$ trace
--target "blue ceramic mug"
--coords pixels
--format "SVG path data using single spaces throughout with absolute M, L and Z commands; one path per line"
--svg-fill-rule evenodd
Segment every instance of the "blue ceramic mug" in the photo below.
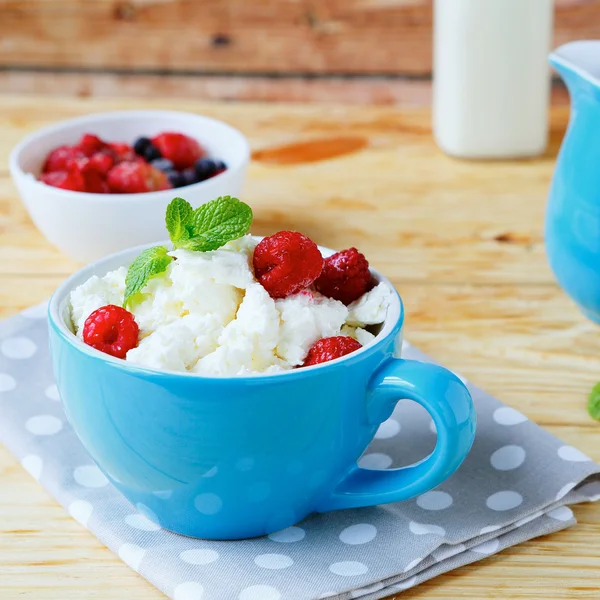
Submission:
M 50 340 L 55 376 L 67 417 L 92 458 L 118 490 L 149 518 L 165 528 L 188 536 L 212 539 L 237 539 L 265 535 L 293 525 L 312 513 L 402 501 L 427 491 L 446 480 L 464 460 L 474 440 L 475 416 L 471 394 L 454 374 L 438 366 L 399 358 L 404 308 L 396 292 L 382 330 L 371 344 L 346 357 L 328 363 L 278 374 L 224 378 L 151 370 L 105 355 L 82 343 L 71 331 L 68 303 L 69 292 L 89 278 L 130 263 L 140 251 L 140 247 L 107 257 L 77 272 L 57 289 L 49 305 Z M 380 423 L 387 419 L 400 399 L 413 399 L 431 414 L 438 432 L 437 447 L 427 459 L 406 468 L 382 471 L 359 468 L 356 462 L 372 439 Z

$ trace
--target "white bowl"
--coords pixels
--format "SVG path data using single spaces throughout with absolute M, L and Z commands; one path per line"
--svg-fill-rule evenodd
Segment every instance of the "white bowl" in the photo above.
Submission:
M 10 171 L 25 205 L 34 223 L 49 241 L 69 256 L 79 261 L 88 262 L 133 246 L 151 243 L 165 238 L 165 208 L 174 196 L 183 197 L 195 207 L 223 195 L 239 196 L 250 156 L 249 144 L 243 134 L 231 126 L 211 118 L 185 112 L 132 110 L 126 111 L 99 113 L 72 119 L 40 130 L 24 138 L 13 150 L 10 156 Z M 47 154 L 56 146 L 75 144 L 84 133 L 92 133 L 109 142 L 126 142 L 131 144 L 140 136 L 151 137 L 163 131 L 181 132 L 198 140 L 207 150 L 210 156 L 223 160 L 228 167 L 224 172 L 203 182 L 171 190 L 134 194 L 96 194 L 64 190 L 49 186 L 37 180 Z

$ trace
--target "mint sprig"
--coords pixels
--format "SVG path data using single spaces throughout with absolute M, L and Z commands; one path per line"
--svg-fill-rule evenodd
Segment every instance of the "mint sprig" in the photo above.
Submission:
M 600 381 L 593 388 L 589 396 L 588 401 L 588 411 L 591 417 L 595 419 L 600 421 Z
M 228 196 L 223 196 L 207 203 L 194 210 L 190 204 L 182 198 L 174 198 L 167 207 L 165 220 L 168 233 L 174 249 L 178 248 L 202 252 L 215 250 L 229 242 L 239 238 L 248 233 L 252 222 L 252 211 L 250 207 L 236 198 Z M 164 245 L 144 250 L 130 265 L 126 278 L 126 287 L 123 306 L 126 307 L 145 286 L 149 279 L 165 271 L 173 259 Z
M 168 253 L 168 249 L 164 246 L 159 246 L 146 249 L 130 264 L 125 281 L 126 286 L 123 306 L 126 307 L 134 296 L 140 292 L 147 283 L 150 278 L 165 271 L 173 259 Z
M 166 227 L 171 240 L 174 244 L 179 241 L 183 241 L 190 237 L 190 231 L 185 227 L 191 223 L 193 216 L 193 211 L 192 207 L 187 201 L 182 198 L 176 197 L 168 204 L 166 212 Z
M 214 250 L 233 240 L 240 238 L 249 231 L 253 217 L 251 208 L 236 198 L 224 196 L 197 208 L 193 213 L 191 227 L 193 234 L 188 240 L 182 241 L 180 246 L 194 251 L 209 251 Z
M 228 196 L 222 196 L 193 210 L 190 204 L 180 198 L 175 198 L 167 208 L 166 223 L 174 248 L 181 248 L 201 252 L 215 250 L 233 240 L 240 238 L 249 231 L 252 220 L 252 211 L 250 207 L 236 198 Z

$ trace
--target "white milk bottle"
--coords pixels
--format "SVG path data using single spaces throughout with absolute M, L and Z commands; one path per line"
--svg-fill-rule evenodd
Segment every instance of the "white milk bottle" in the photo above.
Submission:
M 550 71 L 547 60 L 552 41 L 553 17 L 553 0 L 435 0 L 434 21 L 433 129 L 436 141 L 444 152 L 461 158 L 512 158 L 532 156 L 543 152 L 547 144 Z

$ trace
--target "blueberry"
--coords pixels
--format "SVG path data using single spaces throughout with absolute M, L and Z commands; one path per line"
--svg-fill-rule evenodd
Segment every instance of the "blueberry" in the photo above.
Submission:
M 216 172 L 218 173 L 227 169 L 226 163 L 225 163 L 221 160 L 215 160 L 214 163 L 215 161 Z
M 173 188 L 178 188 L 184 186 L 186 184 L 182 175 L 180 172 L 173 169 L 165 171 L 165 173 L 169 181 Z
M 150 143 L 144 151 L 143 156 L 147 162 L 151 162 L 156 159 L 161 158 L 161 154 L 157 147 Z
M 139 137 L 134 143 L 133 148 L 136 154 L 143 157 L 146 150 L 152 143 L 150 139 L 146 137 Z
M 203 158 L 198 160 L 195 164 L 195 170 L 198 180 L 199 181 L 203 181 L 215 175 L 217 171 L 216 164 L 214 160 L 207 158 Z
M 174 165 L 172 161 L 168 159 L 164 158 L 158 158 L 151 161 L 151 165 L 155 168 L 161 171 L 165 172 L 169 171 L 174 170 Z
M 194 168 L 187 168 L 180 172 L 184 182 L 183 185 L 190 185 L 196 183 L 200 181 Z

